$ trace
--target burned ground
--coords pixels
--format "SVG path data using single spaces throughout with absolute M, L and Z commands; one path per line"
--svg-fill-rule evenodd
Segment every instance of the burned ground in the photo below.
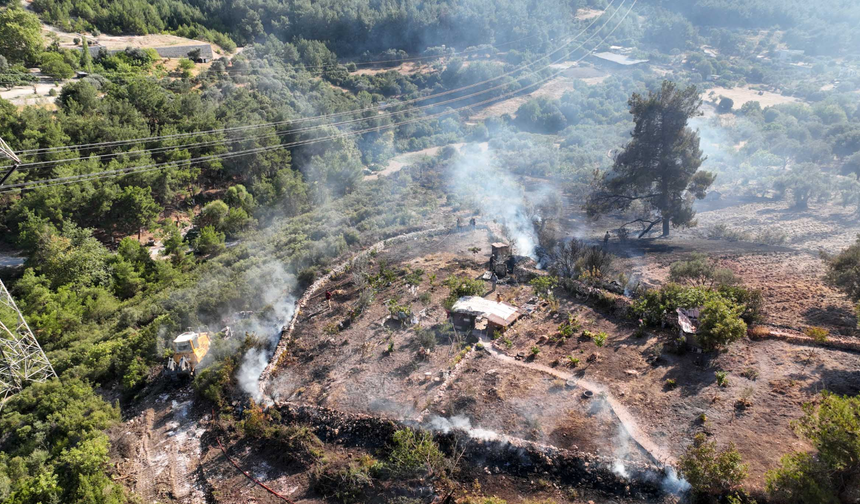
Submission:
M 391 245 L 323 285 L 299 314 L 285 353 L 269 382 L 269 391 L 275 399 L 419 425 L 438 433 L 460 430 L 477 440 L 519 440 L 619 461 L 602 465 L 618 477 L 637 464 L 675 461 L 696 433 L 704 432 L 721 446 L 734 443 L 750 467 L 749 489 L 763 490 L 765 474 L 786 453 L 811 447 L 790 428 L 805 402 L 816 401 L 820 390 L 856 395 L 860 355 L 834 349 L 798 346 L 782 341 L 740 341 L 721 354 L 673 353 L 671 332 L 638 333 L 636 324 L 626 314 L 589 297 L 560 293 L 559 308 L 551 311 L 546 305 L 518 321 L 502 337 L 476 345 L 463 334 L 443 334 L 447 315 L 442 305 L 450 290 L 441 283 L 451 275 L 477 278 L 485 272 L 491 243 L 499 237 L 480 229 L 434 233 Z M 652 287 L 667 282 L 669 264 L 705 250 L 722 266 L 732 269 L 748 286 L 761 289 L 765 298 L 765 323 L 800 330 L 812 324 L 849 338 L 856 337 L 855 320 L 844 297 L 821 282 L 824 264 L 803 239 L 781 245 L 706 239 L 699 230 L 688 230 L 668 239 L 611 241 L 608 248 L 620 257 L 613 267 Z M 205 411 L 189 412 L 184 401 L 164 403 L 156 393 L 145 408 L 117 429 L 114 455 L 119 475 L 138 474 L 140 494 L 182 502 L 219 501 L 283 502 L 238 472 L 218 447 Z M 525 496 L 587 502 L 603 495 L 591 487 L 578 488 L 578 482 L 538 474 L 516 475 L 467 458 L 453 484 L 457 492 L 500 496 L 514 502 Z M 233 432 L 219 430 L 228 453 L 239 466 L 275 490 L 299 502 L 325 502 L 312 488 L 312 469 L 286 464 L 276 449 Z M 351 316 L 362 294 L 356 285 L 356 267 L 373 276 L 387 269 L 393 277 L 378 286 L 374 300 L 359 316 Z M 332 438 L 325 443 L 325 458 L 343 464 L 377 453 L 378 449 Z M 521 306 L 534 301 L 534 290 L 527 285 L 501 281 L 495 293 L 487 281 L 484 296 Z M 600 238 L 606 223 L 594 227 L 572 211 L 565 232 Z M 390 319 L 387 301 L 412 307 L 415 325 Z M 417 326 L 435 333 L 435 347 L 424 355 Z M 580 326 L 573 337 L 559 338 L 559 325 L 572 316 Z M 606 344 L 599 348 L 583 331 L 607 334 Z M 391 495 L 399 487 L 382 482 L 374 495 Z M 421 270 L 420 283 L 412 287 L 405 281 L 408 274 Z M 728 372 L 728 385 L 717 386 L 715 371 Z M 734 215 L 732 205 L 701 212 Z M 160 458 L 147 455 L 148 446 L 159 446 Z M 325 299 L 326 290 L 334 294 L 330 309 Z M 584 391 L 593 389 L 599 392 L 586 399 Z
M 344 320 L 358 296 L 349 274 L 340 276 L 328 289 L 341 293 L 329 312 L 321 299 L 317 301 L 323 312 L 299 320 L 291 353 L 293 361 L 276 372 L 279 397 L 346 410 L 446 426 L 454 418 L 466 419 L 474 436 L 504 435 L 636 462 L 647 461 L 654 456 L 626 437 L 617 416 L 597 397 L 584 400 L 581 389 L 558 377 L 567 375 L 602 386 L 607 394 L 628 410 L 641 430 L 672 459 L 677 458 L 695 433 L 704 431 L 722 446 L 734 443 L 750 466 L 750 488 L 763 490 L 765 472 L 775 466 L 783 453 L 810 448 L 792 429 L 789 423 L 802 415 L 801 403 L 814 400 L 823 388 L 841 393 L 857 393 L 855 370 L 860 366 L 859 355 L 833 349 L 800 347 L 779 341 L 742 341 L 720 355 L 669 352 L 671 333 L 651 333 L 637 338 L 636 325 L 624 315 L 595 306 L 594 300 L 563 295 L 557 313 L 542 309 L 519 321 L 492 345 L 495 351 L 512 357 L 505 362 L 493 357 L 486 348 L 465 350 L 459 341 L 440 340 L 426 359 L 416 357 L 420 347 L 414 329 L 390 322 L 384 303 L 388 298 L 411 304 L 420 326 L 438 329 L 447 317 L 441 303 L 449 291 L 439 283 L 450 275 L 477 277 L 485 271 L 491 237 L 483 230 L 409 241 L 376 255 L 368 267 L 373 270 L 381 263 L 403 272 L 421 269 L 426 273 L 418 287 L 410 288 L 401 278 L 380 290 L 373 305 L 346 329 L 337 331 L 331 326 Z M 733 269 L 750 286 L 764 289 L 769 323 L 799 328 L 817 324 L 850 335 L 854 321 L 840 315 L 845 299 L 821 283 L 822 263 L 808 253 L 787 247 L 689 238 L 638 242 L 636 255 L 630 246 L 615 251 L 629 255 L 616 265 L 622 270 L 628 267 L 653 286 L 665 281 L 668 265 L 694 251 L 710 249 L 720 263 Z M 527 285 L 500 284 L 495 294 L 487 282 L 487 295 L 522 307 L 535 296 Z M 560 340 L 557 329 L 570 313 L 582 326 L 576 337 Z M 609 338 L 601 349 L 581 331 L 604 332 Z M 715 370 L 728 372 L 728 386 L 716 385 Z M 535 363 L 535 370 L 516 365 L 510 361 Z M 537 368 L 557 369 L 556 377 Z M 430 272 L 437 276 L 432 287 L 427 277 Z M 807 261 L 805 268 L 795 266 L 800 258 Z M 666 387 L 667 380 L 674 380 L 676 387 Z M 580 359 L 573 369 L 570 358 Z M 385 351 L 393 342 L 394 352 Z

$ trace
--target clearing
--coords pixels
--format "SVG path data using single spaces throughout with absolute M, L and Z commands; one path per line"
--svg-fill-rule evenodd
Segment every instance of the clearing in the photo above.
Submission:
M 401 170 L 405 167 L 410 165 L 420 160 L 425 157 L 432 157 L 436 155 L 443 149 L 447 147 L 451 147 L 460 150 L 466 143 L 455 143 L 442 146 L 431 147 L 417 151 L 408 152 L 400 154 L 390 159 L 383 170 L 365 176 L 365 180 L 374 180 L 384 176 L 388 176 Z M 487 151 L 488 147 L 488 142 L 479 144 L 483 151 Z
M 477 121 L 508 114 L 514 117 L 519 107 L 536 97 L 545 97 L 551 99 L 559 99 L 568 91 L 572 90 L 573 80 L 581 80 L 590 85 L 597 85 L 612 75 L 602 70 L 589 65 L 565 62 L 551 65 L 554 70 L 561 71 L 558 76 L 547 81 L 531 93 L 517 96 L 491 104 L 472 115 L 469 119 Z
M 800 101 L 796 98 L 776 93 L 769 91 L 754 89 L 748 85 L 743 87 L 727 88 L 718 86 L 703 91 L 703 99 L 707 99 L 713 94 L 718 101 L 720 96 L 732 99 L 734 102 L 734 109 L 740 109 L 746 102 L 755 101 L 759 102 L 762 108 L 789 103 L 794 103 Z M 709 106 L 704 107 L 705 116 L 708 117 L 714 115 L 715 109 L 711 103 L 705 103 Z
M 810 448 L 790 427 L 790 421 L 801 416 L 800 404 L 813 400 L 823 388 L 846 394 L 856 393 L 860 355 L 832 349 L 800 347 L 779 341 L 741 341 L 722 354 L 671 353 L 672 332 L 636 337 L 636 325 L 622 314 L 596 306 L 588 299 L 562 295 L 557 311 L 541 307 L 515 324 L 495 342 L 483 341 L 484 349 L 465 351 L 456 337 L 438 336 L 447 315 L 440 305 L 449 290 L 438 283 L 452 274 L 475 278 L 485 271 L 491 236 L 484 230 L 442 236 L 425 238 L 388 248 L 362 267 L 373 273 L 382 266 L 401 272 L 424 270 L 420 286 L 410 287 L 399 278 L 379 291 L 375 302 L 350 323 L 348 314 L 360 296 L 351 275 L 341 275 L 322 289 L 337 293 L 330 311 L 321 294 L 298 322 L 284 367 L 277 369 L 272 388 L 278 398 L 320 405 L 335 409 L 432 423 L 465 416 L 472 430 L 487 436 L 507 436 L 613 457 L 624 463 L 676 459 L 696 432 L 705 431 L 722 446 L 733 441 L 749 464 L 751 489 L 762 490 L 765 471 L 774 467 L 785 452 Z M 786 251 L 756 255 L 755 245 L 698 240 L 685 247 L 673 240 L 654 244 L 654 249 L 622 261 L 643 261 L 638 273 L 655 282 L 668 262 L 697 249 L 713 248 L 727 265 L 762 257 L 763 261 L 737 272 L 754 287 L 775 285 L 767 294 L 769 316 L 784 317 L 781 302 L 793 289 L 781 289 L 774 268 L 783 265 L 786 279 L 792 270 L 786 266 Z M 390 299 L 411 306 L 418 326 L 435 330 L 438 339 L 433 350 L 425 356 L 416 331 L 391 320 L 384 302 Z M 515 283 L 499 284 L 495 293 L 486 282 L 486 296 L 522 307 L 535 300 L 531 287 Z M 570 314 L 580 323 L 580 330 L 573 338 L 558 338 L 558 326 Z M 600 349 L 582 330 L 608 335 L 606 345 Z M 729 386 L 717 386 L 714 372 L 729 372 Z M 602 391 L 592 399 L 583 398 L 583 389 Z M 820 305 L 817 296 L 809 297 L 808 306 Z M 813 284 L 817 277 L 811 273 L 804 281 Z M 675 380 L 676 387 L 666 388 L 667 379 Z M 756 270 L 759 264 L 772 265 L 771 269 Z M 570 367 L 570 358 L 580 359 L 575 367 Z

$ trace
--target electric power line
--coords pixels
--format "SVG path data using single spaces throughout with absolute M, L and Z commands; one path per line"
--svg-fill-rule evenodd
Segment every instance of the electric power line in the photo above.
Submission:
M 391 105 L 375 106 L 361 109 L 301 118 L 230 128 L 224 128 L 213 130 L 183 133 L 134 139 L 54 147 L 18 151 L 22 154 L 31 154 L 69 150 L 91 150 L 102 147 L 123 145 L 167 139 L 178 138 L 202 134 L 253 129 L 270 126 L 297 123 L 313 120 L 324 119 L 351 114 L 378 110 L 392 106 L 400 106 L 410 104 L 456 93 L 498 80 L 525 69 L 559 51 L 577 39 L 590 28 L 596 24 L 600 17 L 599 15 L 584 29 L 574 37 L 558 48 L 535 60 L 495 77 L 474 83 L 470 85 L 438 93 L 397 102 Z M 617 8 L 609 19 L 613 18 L 618 11 Z M 607 9 L 617 0 L 612 0 Z M 601 30 L 606 26 L 607 22 L 600 28 Z M 621 5 L 625 4 L 626 0 L 622 0 Z M 586 42 L 595 36 L 593 34 Z M 576 50 L 582 47 L 583 43 Z
M 170 162 L 126 168 L 122 169 L 37 181 L 33 181 L 7 186 L 1 193 L 34 187 L 46 187 L 123 175 L 142 173 L 160 170 L 172 165 L 188 164 L 217 159 L 225 159 L 297 146 L 310 144 L 333 139 L 358 135 L 369 132 L 387 130 L 401 125 L 425 120 L 450 114 L 467 108 L 479 106 L 517 94 L 523 90 L 553 79 L 565 70 L 562 70 L 526 86 L 519 90 L 492 98 L 475 104 L 471 104 L 429 116 L 425 116 L 397 123 L 379 126 L 363 130 L 347 132 L 332 136 L 312 139 L 302 141 L 223 154 L 207 156 L 175 162 Z M 630 7 L 619 22 L 593 49 L 589 51 L 576 62 L 582 61 L 591 54 L 620 27 L 638 1 L 634 0 Z M 559 63 L 563 58 L 551 64 Z
M 302 128 L 286 130 L 267 134 L 267 138 L 272 135 L 279 136 L 322 128 L 330 126 L 340 126 L 373 119 L 384 119 L 401 114 L 433 108 L 481 95 L 491 91 L 505 88 L 509 84 L 502 84 L 474 93 L 458 97 L 441 102 L 414 108 L 393 112 L 384 116 L 365 117 L 333 123 L 328 123 Z M 130 154 L 139 154 L 161 152 L 182 148 L 200 147 L 221 144 L 230 144 L 247 140 L 247 138 L 235 138 L 237 139 L 217 140 L 188 144 L 182 144 L 174 146 L 167 146 L 151 149 L 144 149 L 114 153 L 109 153 L 97 156 L 99 159 L 115 157 Z M 19 169 L 24 168 L 30 169 L 37 167 L 60 164 L 91 159 L 92 156 L 26 163 L 19 165 Z M 586 42 L 598 34 L 599 30 L 593 34 L 575 49 L 560 59 L 566 58 L 583 47 Z M 550 67 L 558 61 L 549 64 L 537 70 L 532 70 L 532 75 Z M 608 25 L 618 11 L 617 9 L 600 29 Z

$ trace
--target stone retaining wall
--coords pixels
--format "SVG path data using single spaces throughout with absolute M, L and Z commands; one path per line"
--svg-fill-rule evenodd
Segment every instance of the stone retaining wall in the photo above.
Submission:
M 640 498 L 654 497 L 662 494 L 661 484 L 665 476 L 663 469 L 649 464 L 623 463 L 629 478 L 620 477 L 612 468 L 618 464 L 616 460 L 577 451 L 573 451 L 501 435 L 495 439 L 477 439 L 458 429 L 447 432 L 431 431 L 440 448 L 449 454 L 462 454 L 461 462 L 497 474 L 508 474 L 522 477 L 537 476 L 554 480 L 566 485 L 589 487 L 618 495 Z M 420 427 L 415 424 L 369 415 L 345 412 L 312 405 L 277 401 L 272 407 L 278 410 L 283 422 L 310 425 L 317 436 L 323 441 L 374 450 L 383 447 L 398 429 Z
M 442 233 L 451 230 L 444 228 L 435 228 L 431 229 L 415 231 L 384 239 L 362 251 L 336 266 L 328 273 L 315 281 L 304 293 L 296 303 L 294 314 L 289 324 L 282 329 L 280 338 L 272 357 L 260 377 L 261 390 L 268 396 L 267 384 L 274 370 L 280 363 L 299 318 L 301 311 L 305 309 L 310 300 L 314 296 L 335 276 L 344 272 L 357 260 L 367 256 L 374 252 L 378 253 L 386 247 L 410 240 Z
M 757 340 L 774 339 L 797 345 L 836 349 L 854 352 L 860 352 L 860 339 L 854 338 L 838 338 L 830 337 L 825 341 L 818 341 L 798 331 L 786 329 L 778 329 L 762 325 L 753 329 L 766 328 L 768 332 L 762 333 L 751 330 L 748 334 L 751 340 Z

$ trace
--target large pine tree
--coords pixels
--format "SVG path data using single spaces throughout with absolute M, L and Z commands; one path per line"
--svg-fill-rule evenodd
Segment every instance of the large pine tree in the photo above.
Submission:
M 669 236 L 670 226 L 683 227 L 695 225 L 693 203 L 696 198 L 702 199 L 715 178 L 715 174 L 698 170 L 705 159 L 699 145 L 699 133 L 687 126 L 689 119 L 701 115 L 699 110 L 702 103 L 695 85 L 679 90 L 673 82 L 664 81 L 660 90 L 644 96 L 634 93 L 628 103 L 635 122 L 632 139 L 616 157 L 613 168 L 598 179 L 585 205 L 588 216 L 595 217 L 616 211 L 635 212 L 635 219 L 625 225 L 643 223 L 643 230 L 638 237 L 644 236 L 656 225 L 662 223 L 663 236 Z

